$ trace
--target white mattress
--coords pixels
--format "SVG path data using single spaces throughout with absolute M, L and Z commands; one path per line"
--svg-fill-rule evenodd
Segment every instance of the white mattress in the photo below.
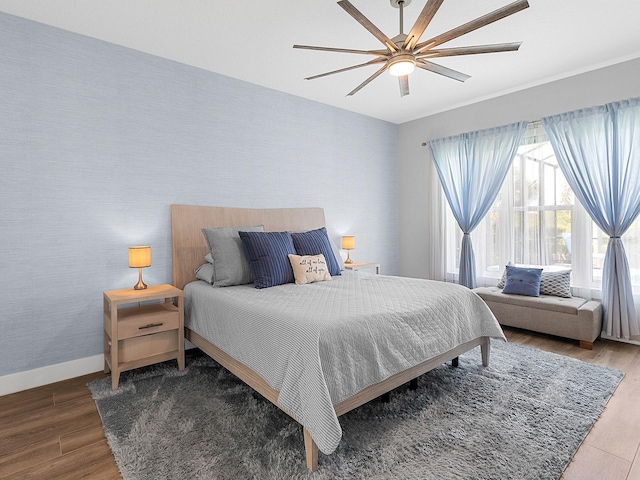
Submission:
M 482 299 L 465 287 L 448 283 L 400 277 L 374 275 L 347 271 L 329 281 L 303 285 L 289 284 L 257 290 L 251 285 L 215 288 L 204 282 L 192 282 L 185 287 L 185 325 L 257 373 L 274 389 L 279 391 L 278 403 L 305 426 L 322 452 L 328 454 L 334 451 L 340 440 L 342 432 L 333 406 L 369 386 L 466 342 L 485 336 L 505 340 L 500 326 Z

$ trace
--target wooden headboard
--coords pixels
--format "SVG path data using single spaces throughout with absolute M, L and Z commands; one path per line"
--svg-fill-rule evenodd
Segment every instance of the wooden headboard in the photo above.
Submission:
M 182 205 L 171 205 L 172 254 L 173 268 L 173 285 L 181 289 L 188 283 L 195 280 L 194 270 L 204 263 L 204 257 L 210 250 L 200 229 L 204 228 L 225 227 L 259 225 L 264 225 L 266 231 L 282 231 L 309 230 L 326 226 L 323 208 L 252 209 L 221 207 Z

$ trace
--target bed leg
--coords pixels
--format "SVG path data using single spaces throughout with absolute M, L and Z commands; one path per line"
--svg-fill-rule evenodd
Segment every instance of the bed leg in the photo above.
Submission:
M 482 363 L 485 367 L 489 366 L 490 350 L 490 340 L 488 337 L 484 337 L 481 346 Z
M 409 388 L 412 390 L 417 390 L 418 386 L 418 378 L 415 378 L 410 381 L 410 383 Z
M 457 368 L 459 365 L 459 357 L 456 357 L 452 359 L 452 367 Z
M 307 467 L 309 471 L 316 471 L 318 467 L 318 456 L 319 452 L 318 447 L 315 442 L 312 438 L 306 427 L 303 427 L 303 431 L 305 448 L 306 461 Z

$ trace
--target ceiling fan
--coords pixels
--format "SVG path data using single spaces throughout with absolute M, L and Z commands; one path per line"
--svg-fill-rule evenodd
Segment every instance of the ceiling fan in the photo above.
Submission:
M 376 78 L 386 70 L 392 75 L 398 77 L 401 97 L 409 94 L 408 75 L 417 67 L 463 82 L 471 77 L 465 74 L 432 62 L 428 59 L 440 57 L 514 51 L 519 49 L 521 42 L 506 43 L 437 49 L 438 46 L 529 7 L 528 0 L 518 0 L 499 9 L 422 42 L 418 41 L 437 12 L 444 0 L 428 0 L 413 26 L 408 34 L 403 33 L 403 8 L 411 3 L 411 0 L 389 0 L 392 6 L 399 9 L 400 33 L 390 39 L 347 0 L 337 1 L 340 6 L 383 44 L 386 49 L 372 50 L 362 50 L 300 45 L 294 45 L 292 48 L 368 55 L 376 57 L 368 62 L 305 78 L 311 80 L 371 65 L 382 65 L 376 72 L 346 95 L 352 96 Z

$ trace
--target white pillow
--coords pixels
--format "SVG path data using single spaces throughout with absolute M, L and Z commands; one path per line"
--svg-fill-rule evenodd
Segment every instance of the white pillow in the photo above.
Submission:
M 332 279 L 327 267 L 326 260 L 323 254 L 302 256 L 291 254 L 287 254 L 294 273 L 295 283 L 298 285 L 328 280 Z

